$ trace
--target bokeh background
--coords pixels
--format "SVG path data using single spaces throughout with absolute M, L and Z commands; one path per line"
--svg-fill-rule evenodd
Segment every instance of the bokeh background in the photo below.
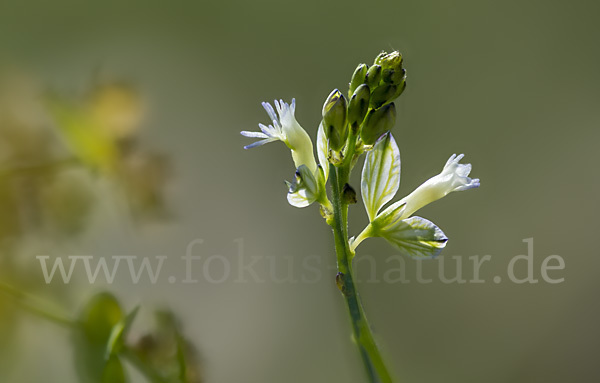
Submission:
M 467 280 L 473 271 L 468 256 L 493 256 L 482 269 L 483 284 L 445 284 L 435 278 L 439 260 L 423 264 L 424 275 L 435 277 L 431 284 L 414 282 L 415 263 L 407 259 L 406 270 L 411 283 L 370 283 L 370 263 L 359 261 L 357 268 L 364 305 L 393 371 L 403 382 L 597 382 L 600 378 L 597 361 L 600 311 L 597 300 L 600 263 L 594 243 L 598 228 L 598 150 L 600 55 L 597 48 L 599 3 L 592 1 L 301 1 L 172 1 L 1 1 L 0 8 L 2 211 L 2 281 L 53 304 L 69 315 L 76 316 L 95 292 L 110 291 L 128 312 L 138 303 L 141 308 L 130 335 L 133 340 L 151 326 L 153 309 L 171 309 L 181 321 L 181 332 L 194 347 L 203 382 L 364 382 L 362 367 L 350 338 L 343 303 L 335 286 L 332 236 L 315 207 L 296 209 L 287 204 L 283 180 L 292 178 L 294 169 L 286 148 L 278 142 L 249 152 L 241 148 L 250 142 L 238 133 L 269 121 L 259 102 L 296 97 L 298 122 L 315 138 L 323 101 L 333 88 L 345 89 L 356 64 L 371 61 L 382 50 L 399 50 L 404 54 L 409 86 L 398 102 L 399 117 L 394 131 L 402 156 L 401 196 L 440 170 L 451 153 L 465 152 L 483 186 L 476 190 L 452 195 L 418 212 L 440 226 L 451 239 L 444 253 L 448 275 L 453 275 L 451 257 L 460 256 Z M 77 358 L 70 331 L 18 309 L 6 293 L 0 299 L 2 322 L 0 376 L 6 382 L 77 382 Z M 112 284 L 101 277 L 89 284 L 82 269 L 76 269 L 71 283 L 44 283 L 37 255 L 110 257 L 114 255 L 167 256 L 157 283 L 133 283 L 127 270 L 120 270 Z M 262 256 L 256 268 L 261 276 L 269 276 L 269 260 L 276 259 L 276 270 L 284 275 L 291 258 L 296 278 L 306 256 L 321 260 L 316 283 L 234 282 L 240 246 L 244 257 Z M 557 254 L 565 259 L 565 270 L 551 273 L 564 283 L 513 284 L 505 276 L 510 258 L 527 252 L 525 238 L 534 238 L 534 276 L 540 280 L 540 265 L 546 256 Z M 213 283 L 202 276 L 203 260 L 193 266 L 197 283 L 182 284 L 181 259 L 189 243 L 200 238 L 193 255 L 230 258 L 233 275 L 221 283 Z M 396 252 L 383 241 L 369 240 L 359 248 L 359 257 L 373 256 L 379 277 L 387 270 L 386 258 Z M 351 209 L 351 232 L 358 233 L 367 221 L 360 203 Z M 78 149 L 89 154 L 82 165 L 68 162 Z M 133 381 L 145 381 L 132 365 L 124 363 Z M 93 133 L 91 140 L 76 132 L 81 126 Z M 219 277 L 219 262 L 210 269 Z

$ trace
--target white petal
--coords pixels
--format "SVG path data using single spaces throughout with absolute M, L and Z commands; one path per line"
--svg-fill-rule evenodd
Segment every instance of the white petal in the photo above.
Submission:
M 244 146 L 244 149 L 249 149 L 264 145 L 265 144 L 275 141 L 277 140 L 273 138 L 266 138 L 268 139 L 261 140 L 253 143 L 249 145 Z
M 315 199 L 308 195 L 305 190 L 300 190 L 293 193 L 288 193 L 287 196 L 288 201 L 292 206 L 300 208 L 306 207 L 313 203 Z
M 462 191 L 467 190 L 472 188 L 476 188 L 480 186 L 480 180 L 478 179 L 470 179 L 470 182 L 469 182 L 458 187 L 453 190 L 456 191 Z
M 472 168 L 472 165 L 470 164 L 458 164 L 458 166 L 456 170 L 457 175 L 458 175 L 461 177 L 467 177 L 469 174 Z
M 431 222 L 421 217 L 412 217 L 408 219 L 396 221 L 393 225 L 380 228 L 373 232 L 374 236 L 381 236 L 399 250 L 408 255 L 415 258 L 433 258 L 437 256 L 446 245 L 448 239 L 441 229 Z
M 260 123 L 259 122 L 259 127 L 263 133 L 269 136 L 273 136 L 274 130 L 275 129 L 271 126 L 265 126 L 264 124 Z
M 255 138 L 268 138 L 270 137 L 266 134 L 261 132 L 241 131 L 240 134 L 246 137 Z
M 456 159 L 456 154 L 452 154 L 448 160 L 447 161 L 444 167 L 444 168 L 448 167 L 452 162 L 453 164 L 455 157 Z
M 323 128 L 322 121 L 318 128 L 317 139 L 317 153 L 319 161 L 324 173 L 325 181 L 327 181 L 329 173 L 329 165 L 328 156 L 329 154 L 328 141 Z
M 362 173 L 361 188 L 363 201 L 370 220 L 371 222 L 376 217 L 381 207 L 391 200 L 396 193 L 399 187 L 400 177 L 400 155 L 398 147 L 391 133 L 387 133 L 378 140 L 371 151 L 367 154 Z
M 464 157 L 464 153 L 457 156 L 454 153 L 448 160 L 441 173 L 429 179 L 412 192 L 412 193 L 403 199 L 406 201 L 406 206 L 403 211 L 402 219 L 406 218 L 422 207 L 441 198 L 454 191 L 462 191 L 478 187 L 479 185 L 479 179 L 474 180 L 468 177 L 471 170 L 471 164 L 459 164 L 459 161 Z
M 303 165 L 296 170 L 296 180 L 294 184 L 290 185 L 290 189 L 287 197 L 290 204 L 296 207 L 306 207 L 313 203 L 317 198 L 319 194 L 319 184 L 311 171 L 304 165 Z
M 297 168 L 303 165 L 307 166 L 314 175 L 317 169 L 313 148 L 313 145 L 309 135 L 307 133 L 296 120 L 287 103 L 280 101 L 276 105 L 281 114 L 280 115 L 280 119 L 282 126 L 283 135 L 285 136 L 286 143 L 292 151 L 292 157 Z
M 278 121 L 278 117 L 270 103 L 264 102 L 263 101 L 262 105 L 264 109 L 265 109 L 272 121 Z

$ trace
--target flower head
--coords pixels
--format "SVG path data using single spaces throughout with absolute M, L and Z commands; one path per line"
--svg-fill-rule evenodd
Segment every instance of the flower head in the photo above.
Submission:
M 371 237 L 383 237 L 394 246 L 405 253 L 418 258 L 431 258 L 437 256 L 445 246 L 448 239 L 441 229 L 431 222 L 421 217 L 410 217 L 414 212 L 426 205 L 454 191 L 461 191 L 479 186 L 479 179 L 472 179 L 468 177 L 471 170 L 471 165 L 458 163 L 464 156 L 454 154 L 449 158 L 440 174 L 429 179 L 406 197 L 392 204 L 380 212 L 381 208 L 391 199 L 398 189 L 400 178 L 400 163 L 399 152 L 393 137 L 388 133 L 377 141 L 372 150 L 368 153 L 363 170 L 361 186 L 364 202 L 370 221 L 369 225 L 354 239 L 350 239 L 350 248 L 352 252 L 364 239 Z
M 313 152 L 313 146 L 310 137 L 297 121 L 295 117 L 295 99 L 292 99 L 291 105 L 281 100 L 274 102 L 277 112 L 277 114 L 271 104 L 264 102 L 262 104 L 272 121 L 272 125 L 259 124 L 260 132 L 241 131 L 242 136 L 263 139 L 243 147 L 248 149 L 263 145 L 267 143 L 279 140 L 285 143 L 291 151 L 296 168 L 304 165 L 314 174 L 317 169 L 316 163 Z
M 480 179 L 472 179 L 468 176 L 471 170 L 471 164 L 460 164 L 459 162 L 464 156 L 464 154 L 457 155 L 453 154 L 446 163 L 441 173 L 433 177 L 426 181 L 401 201 L 405 204 L 402 213 L 402 218 L 407 218 L 413 213 L 426 205 L 439 199 L 454 191 L 462 191 L 479 187 L 480 183 Z

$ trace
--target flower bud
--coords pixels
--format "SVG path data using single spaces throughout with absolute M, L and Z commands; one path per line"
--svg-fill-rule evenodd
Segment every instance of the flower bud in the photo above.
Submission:
M 394 103 L 389 103 L 377 109 L 372 109 L 367 115 L 361 131 L 361 138 L 365 145 L 372 145 L 384 133 L 392 128 L 395 122 L 396 116 L 396 111 Z
M 379 83 L 381 79 L 381 75 L 382 67 L 378 65 L 372 65 L 367 72 L 366 76 L 365 83 L 368 84 L 371 89 L 375 89 L 375 88 Z
M 406 74 L 406 70 L 402 67 L 400 70 L 389 68 L 387 68 L 382 70 L 382 82 L 396 85 L 398 84 L 405 78 Z
M 381 59 L 388 54 L 384 51 L 380 52 L 374 61 L 374 64 L 379 65 L 381 65 Z
M 343 203 L 348 204 L 356 204 L 357 202 L 356 191 L 347 183 L 343 186 L 342 193 L 342 199 Z
M 397 98 L 402 94 L 406 87 L 406 78 L 405 76 L 396 84 L 389 84 L 384 83 L 375 89 L 371 95 L 370 104 L 371 108 L 378 108 L 385 104 L 393 101 Z
M 339 151 L 344 145 L 348 135 L 347 122 L 347 102 L 344 96 L 339 90 L 336 89 L 331 92 L 324 105 L 322 110 L 324 131 L 329 141 L 330 147 L 334 150 Z
M 362 84 L 356 89 L 349 102 L 348 113 L 348 122 L 352 128 L 357 128 L 363 121 L 365 117 L 368 110 L 369 105 L 370 93 L 370 89 L 368 85 Z
M 395 95 L 398 87 L 396 85 L 388 84 L 383 84 L 375 89 L 372 94 L 370 101 L 370 106 L 376 109 L 389 102 L 393 101 Z
M 389 54 L 385 52 L 380 53 L 375 60 L 375 64 L 380 65 L 384 69 L 392 69 L 398 71 L 402 70 L 403 58 L 399 51 L 394 51 Z
M 393 99 L 395 99 L 399 97 L 402 94 L 406 87 L 406 76 L 404 76 L 397 86 L 397 88 L 396 92 L 393 97 Z
M 366 64 L 360 64 L 355 70 L 350 83 L 349 86 L 349 95 L 350 97 L 361 84 L 365 83 L 365 77 L 367 73 L 368 68 Z

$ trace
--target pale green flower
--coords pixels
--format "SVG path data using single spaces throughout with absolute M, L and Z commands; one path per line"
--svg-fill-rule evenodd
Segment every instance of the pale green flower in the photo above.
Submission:
M 457 155 L 453 154 L 446 163 L 441 173 L 427 180 L 410 194 L 401 200 L 395 203 L 385 210 L 381 215 L 389 213 L 402 205 L 404 205 L 399 212 L 399 219 L 409 218 L 415 212 L 425 206 L 443 197 L 452 192 L 465 190 L 480 187 L 480 179 L 472 179 L 468 176 L 472 168 L 471 164 L 460 164 L 459 162 L 464 156 L 464 154 Z
M 299 207 L 307 207 L 318 199 L 322 189 L 318 180 L 304 164 L 297 169 L 295 176 L 295 183 L 287 183 L 289 190 L 287 197 L 288 201 L 292 206 Z
M 367 156 L 363 170 L 361 185 L 363 200 L 370 222 L 363 232 L 358 235 L 356 239 L 349 240 L 352 251 L 365 239 L 371 237 L 382 237 L 394 246 L 405 253 L 414 257 L 428 258 L 437 256 L 445 246 L 448 239 L 441 229 L 431 222 L 421 217 L 410 217 L 413 213 L 428 204 L 441 198 L 454 191 L 461 191 L 480 186 L 479 179 L 472 179 L 468 177 L 471 170 L 471 164 L 460 164 L 463 154 L 457 156 L 453 154 L 446 163 L 441 173 L 429 179 L 409 195 L 380 212 L 381 208 L 391 199 L 398 190 L 400 179 L 400 154 L 396 143 L 389 132 L 378 140 Z
M 257 132 L 241 131 L 242 136 L 257 138 L 263 139 L 243 148 L 248 149 L 263 145 L 267 143 L 279 140 L 285 143 L 291 151 L 296 168 L 305 165 L 314 175 L 317 170 L 317 167 L 313 151 L 313 145 L 309 136 L 296 120 L 295 115 L 295 99 L 292 99 L 291 105 L 281 100 L 274 102 L 277 112 L 276 114 L 270 103 L 264 102 L 262 104 L 272 121 L 272 125 L 267 125 L 259 124 L 261 132 Z
M 325 190 L 329 169 L 327 157 L 329 150 L 328 144 L 322 126 L 319 127 L 317 138 L 317 146 L 320 165 L 317 165 L 313 151 L 313 145 L 311 139 L 304 129 L 300 126 L 295 117 L 295 99 L 292 99 L 292 103 L 288 104 L 281 100 L 275 100 L 275 110 L 269 103 L 263 102 L 262 104 L 272 121 L 272 125 L 259 124 L 261 132 L 242 131 L 241 134 L 247 137 L 259 138 L 263 139 L 244 147 L 248 149 L 259 146 L 275 141 L 282 141 L 290 148 L 296 168 L 295 179 L 293 183 L 287 183 L 289 189 L 287 199 L 292 206 L 299 207 L 306 207 L 316 201 L 328 206 L 329 202 L 326 196 Z

